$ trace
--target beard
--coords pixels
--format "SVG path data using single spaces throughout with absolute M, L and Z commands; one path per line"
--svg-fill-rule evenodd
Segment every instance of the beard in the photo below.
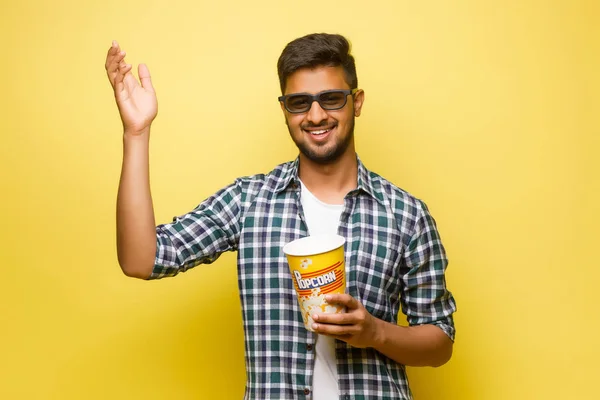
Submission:
M 345 153 L 353 139 L 354 133 L 355 118 L 353 117 L 350 123 L 348 132 L 346 136 L 339 139 L 326 151 L 322 151 L 324 146 L 319 146 L 313 149 L 308 143 L 296 140 L 286 119 L 286 124 L 291 137 L 302 155 L 310 160 L 318 164 L 324 165 L 333 164 Z M 310 126 L 314 128 L 318 126 Z M 302 134 L 306 134 L 303 130 Z

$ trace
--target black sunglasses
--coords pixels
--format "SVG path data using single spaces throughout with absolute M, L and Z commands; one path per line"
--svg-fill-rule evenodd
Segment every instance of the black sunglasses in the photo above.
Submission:
M 345 90 L 338 89 L 334 90 L 328 90 L 320 92 L 314 95 L 307 93 L 295 93 L 278 97 L 278 100 L 283 103 L 286 110 L 291 113 L 303 113 L 309 111 L 314 101 L 317 101 L 323 110 L 337 110 L 342 108 L 347 104 L 347 95 L 353 95 L 359 89 L 351 89 Z

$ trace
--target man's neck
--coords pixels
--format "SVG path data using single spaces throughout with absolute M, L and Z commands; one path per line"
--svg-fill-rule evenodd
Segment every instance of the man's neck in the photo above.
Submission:
M 313 162 L 300 153 L 299 177 L 308 190 L 320 200 L 328 204 L 343 204 L 345 195 L 357 187 L 358 165 L 356 154 L 353 150 L 347 152 L 339 159 L 335 163 L 329 164 L 321 164 Z

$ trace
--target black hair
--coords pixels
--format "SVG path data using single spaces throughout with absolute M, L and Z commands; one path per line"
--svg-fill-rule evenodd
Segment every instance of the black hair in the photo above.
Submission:
M 284 95 L 287 78 L 296 71 L 303 68 L 309 68 L 311 69 L 322 66 L 342 66 L 345 74 L 346 81 L 351 89 L 356 89 L 358 85 L 355 62 L 354 58 L 351 54 L 351 44 L 346 38 L 339 34 L 313 33 L 294 40 L 287 44 L 280 56 L 277 65 L 281 91 Z

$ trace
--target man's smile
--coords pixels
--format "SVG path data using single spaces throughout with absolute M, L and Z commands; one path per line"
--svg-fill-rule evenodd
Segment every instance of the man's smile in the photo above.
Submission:
M 301 128 L 304 132 L 309 134 L 312 138 L 320 140 L 324 140 L 325 138 L 329 136 L 329 134 L 338 126 L 336 125 L 338 124 L 327 127 L 319 127 Z

